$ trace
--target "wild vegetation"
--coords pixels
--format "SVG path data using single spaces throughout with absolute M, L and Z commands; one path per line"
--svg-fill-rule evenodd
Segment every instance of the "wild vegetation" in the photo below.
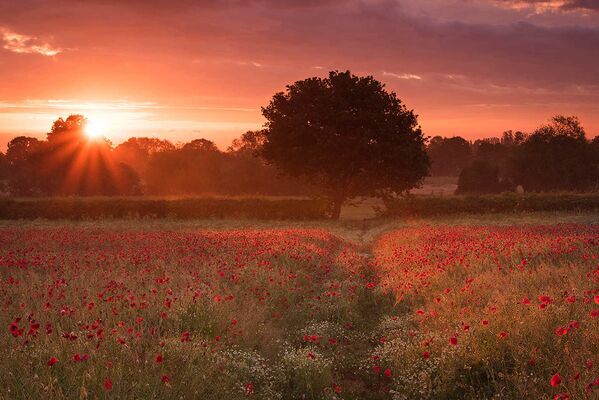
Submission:
M 157 218 L 182 219 L 225 219 L 288 220 L 313 220 L 322 219 L 327 216 L 328 206 L 324 200 L 277 197 L 217 197 L 183 198 L 119 197 L 75 197 L 69 198 L 50 197 L 46 198 L 0 198 L 0 219 L 12 220 L 27 219 L 47 219 L 51 220 L 62 219 L 76 220 L 121 219 L 153 219 Z
M 11 196 L 45 197 L 52 196 L 128 196 L 144 194 L 158 196 L 300 196 L 326 199 L 330 205 L 330 217 L 338 220 L 342 206 L 362 197 L 378 198 L 389 204 L 409 195 L 410 191 L 421 186 L 426 176 L 459 176 L 457 194 L 495 194 L 507 191 L 546 192 L 595 192 L 599 186 L 599 137 L 590 140 L 577 117 L 557 115 L 531 133 L 506 131 L 502 137 L 469 142 L 461 137 L 444 138 L 437 136 L 429 140 L 421 130 L 415 112 L 407 108 L 396 95 L 371 76 L 361 77 L 348 72 L 331 71 L 326 78 L 308 78 L 287 86 L 284 92 L 276 93 L 262 112 L 265 118 L 264 129 L 246 132 L 225 151 L 218 149 L 214 143 L 202 138 L 178 145 L 157 138 L 131 138 L 115 147 L 105 139 L 91 139 L 85 135 L 87 121 L 82 114 L 56 119 L 45 141 L 29 137 L 16 137 L 9 143 L 6 155 L 0 155 L 0 183 Z
M 416 222 L 364 231 L 325 224 L 247 226 L 194 224 L 86 223 L 78 225 L 47 223 L 4 224 L 0 229 L 0 317 L 3 326 L 0 389 L 8 398 L 329 398 L 405 399 L 488 398 L 593 398 L 598 391 L 599 315 L 598 225 L 575 223 L 588 217 L 559 217 L 568 224 L 547 225 L 537 218 L 534 225 L 513 225 L 515 220 L 505 216 L 506 225 L 470 225 L 463 221 L 439 224 Z

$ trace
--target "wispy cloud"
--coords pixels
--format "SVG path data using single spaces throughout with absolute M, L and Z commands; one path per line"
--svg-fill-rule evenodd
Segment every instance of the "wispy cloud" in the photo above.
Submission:
M 493 0 L 494 3 L 500 6 L 515 9 L 530 9 L 539 14 L 549 12 L 578 10 L 579 11 L 599 11 L 599 1 L 595 0 Z
M 421 76 L 413 74 L 406 74 L 408 73 L 399 74 L 383 71 L 383 76 L 390 76 L 398 79 L 409 80 L 420 80 L 424 79 Z
M 45 56 L 52 57 L 62 52 L 63 49 L 53 46 L 34 36 L 26 35 L 17 33 L 5 28 L 0 27 L 0 32 L 3 43 L 3 48 L 14 53 L 29 54 L 37 54 Z
M 235 107 L 220 107 L 196 105 L 165 105 L 150 101 L 141 102 L 137 101 L 132 101 L 124 99 L 111 101 L 89 101 L 58 99 L 27 99 L 20 101 L 12 102 L 4 101 L 0 101 L 0 111 L 12 109 L 38 109 L 43 110 L 54 109 L 64 111 L 76 112 L 99 111 L 135 111 L 168 110 L 191 110 L 214 111 L 227 111 L 256 112 L 257 108 Z

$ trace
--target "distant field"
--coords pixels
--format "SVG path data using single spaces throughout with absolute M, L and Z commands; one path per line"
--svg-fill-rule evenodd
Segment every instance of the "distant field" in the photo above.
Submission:
M 457 189 L 458 177 L 426 177 L 423 184 L 421 188 L 413 189 L 409 192 L 415 195 L 438 196 L 450 196 L 455 194 L 455 190 Z
M 0 398 L 234 399 L 252 397 L 263 399 L 400 399 L 551 398 L 592 399 L 598 394 L 599 336 L 599 214 L 561 212 L 430 217 L 395 220 L 298 221 L 200 220 L 0 221 L 0 294 L 3 354 L 0 358 Z

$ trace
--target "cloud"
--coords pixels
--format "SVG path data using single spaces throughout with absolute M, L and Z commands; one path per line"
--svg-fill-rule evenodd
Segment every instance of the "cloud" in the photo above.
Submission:
M 409 74 L 405 73 L 403 74 L 399 74 L 383 71 L 383 76 L 390 76 L 398 79 L 409 80 L 420 80 L 424 79 L 421 76 L 413 74 Z
M 0 28 L 0 34 L 2 35 L 2 39 L 4 43 L 3 48 L 14 53 L 29 54 L 38 54 L 50 57 L 54 56 L 62 52 L 62 49 L 52 46 L 36 37 L 27 35 L 19 34 L 5 28 Z
M 536 13 L 553 12 L 566 10 L 567 11 L 577 10 L 580 11 L 599 11 L 599 1 L 595 0 L 493 0 L 493 2 L 501 6 L 516 9 L 527 9 L 532 8 Z

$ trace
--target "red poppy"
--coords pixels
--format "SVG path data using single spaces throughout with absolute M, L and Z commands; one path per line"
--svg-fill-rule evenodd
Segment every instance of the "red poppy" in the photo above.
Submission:
M 560 385 L 561 383 L 561 376 L 557 373 L 556 373 L 552 376 L 551 381 L 551 386 L 555 387 Z
M 392 376 L 392 372 L 388 367 L 384 372 L 385 377 L 390 378 Z
M 52 357 L 48 360 L 47 365 L 49 366 L 53 366 L 57 363 L 58 363 L 59 360 L 55 357 Z
M 110 378 L 105 378 L 104 383 L 103 381 L 103 386 L 106 391 L 108 391 L 112 390 L 113 386 L 113 384 Z
M 449 339 L 449 343 L 454 346 L 456 346 L 458 343 L 457 337 L 453 336 Z

